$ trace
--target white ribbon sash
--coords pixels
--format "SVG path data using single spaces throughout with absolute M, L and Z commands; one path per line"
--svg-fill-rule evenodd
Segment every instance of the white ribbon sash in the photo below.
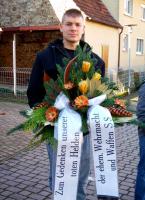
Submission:
M 80 162 L 81 150 L 81 146 L 83 138 L 83 136 L 81 130 L 82 123 L 80 115 L 78 113 L 67 107 L 67 108 L 63 109 L 60 114 L 58 119 L 58 123 L 55 127 L 55 132 L 57 136 L 58 141 L 57 156 L 56 166 L 55 183 L 54 196 L 54 200 L 75 200 L 77 195 L 77 191 L 78 179 Z
M 88 119 L 91 136 L 92 146 L 94 165 L 95 176 L 97 195 L 100 196 L 107 196 L 118 197 L 119 193 L 118 192 L 118 179 L 117 172 L 116 157 L 115 136 L 114 129 L 114 125 L 110 112 L 105 108 L 101 106 L 97 105 L 96 106 L 92 106 L 89 110 L 88 115 Z
M 77 195 L 77 191 L 79 170 L 81 154 L 81 147 L 83 136 L 81 130 L 82 125 L 81 116 L 76 112 L 68 107 L 69 101 L 67 97 L 62 93 L 57 97 L 57 98 L 54 106 L 62 111 L 60 113 L 57 124 L 55 124 L 54 134 L 58 141 L 57 156 L 56 166 L 55 183 L 54 196 L 54 200 L 75 200 Z M 103 196 L 118 197 L 118 179 L 117 175 L 116 154 L 115 140 L 114 125 L 110 112 L 105 108 L 98 105 L 106 99 L 106 95 L 102 95 L 100 96 L 89 100 L 89 106 L 91 106 L 88 112 L 88 123 L 91 135 L 93 156 L 96 186 L 97 192 L 97 196 Z

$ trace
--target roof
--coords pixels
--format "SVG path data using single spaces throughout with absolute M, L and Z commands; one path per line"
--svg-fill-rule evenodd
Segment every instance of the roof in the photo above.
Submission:
M 103 4 L 101 0 L 73 0 L 80 9 L 85 13 L 89 20 L 99 23 L 107 25 L 113 27 L 118 28 L 122 28 L 122 27 L 117 20 L 115 20 L 108 10 L 106 6 Z M 8 27 L 1 27 L 3 32 L 7 31 L 11 32 L 28 31 L 40 31 L 55 30 L 59 30 L 59 25 L 55 25 L 39 26 L 31 26 L 30 24 L 30 26 Z
M 96 22 L 107 25 L 113 27 L 118 28 L 122 28 L 122 27 L 118 21 L 113 18 L 113 17 L 107 8 L 102 2 L 101 0 L 74 0 L 74 1 L 81 10 L 90 18 L 92 18 L 89 20 Z

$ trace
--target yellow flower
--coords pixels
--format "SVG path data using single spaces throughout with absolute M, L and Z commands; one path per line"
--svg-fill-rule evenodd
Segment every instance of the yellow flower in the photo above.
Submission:
M 101 74 L 100 74 L 96 72 L 95 72 L 93 76 L 93 79 L 96 80 L 100 80 L 101 78 Z
M 83 81 L 79 82 L 79 89 L 82 94 L 85 94 L 88 90 L 88 84 L 87 80 L 81 80 Z
M 87 61 L 83 61 L 82 67 L 82 71 L 85 73 L 87 73 L 89 71 L 91 64 L 91 63 Z

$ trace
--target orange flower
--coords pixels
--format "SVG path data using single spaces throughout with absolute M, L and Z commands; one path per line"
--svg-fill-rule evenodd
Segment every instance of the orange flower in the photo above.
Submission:
M 87 61 L 83 61 L 82 67 L 82 71 L 86 73 L 89 71 L 91 64 L 91 63 Z
M 68 90 L 73 88 L 75 86 L 74 83 L 73 83 L 70 81 L 64 84 L 64 88 Z
M 79 108 L 84 108 L 82 107 L 88 106 L 89 102 L 88 103 L 88 98 L 86 96 L 82 95 L 80 96 L 78 96 L 74 101 L 76 107 Z
M 49 107 L 46 112 L 45 115 L 47 121 L 51 122 L 55 121 L 56 117 L 57 119 L 58 113 L 58 111 L 55 107 L 51 106 L 53 107 Z
M 88 90 L 88 82 L 85 80 L 83 80 L 79 82 L 79 89 L 82 94 L 85 94 Z
M 124 108 L 126 108 L 125 102 L 124 101 L 117 98 L 115 100 L 115 104 L 120 106 Z

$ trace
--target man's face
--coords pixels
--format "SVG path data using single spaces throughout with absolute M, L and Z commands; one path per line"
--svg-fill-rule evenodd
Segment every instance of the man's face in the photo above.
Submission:
M 82 17 L 81 16 L 79 17 L 65 16 L 62 23 L 60 27 L 60 31 L 61 31 L 63 35 L 63 39 L 68 42 L 75 43 L 79 42 L 81 38 L 83 33 L 84 33 L 84 21 Z

